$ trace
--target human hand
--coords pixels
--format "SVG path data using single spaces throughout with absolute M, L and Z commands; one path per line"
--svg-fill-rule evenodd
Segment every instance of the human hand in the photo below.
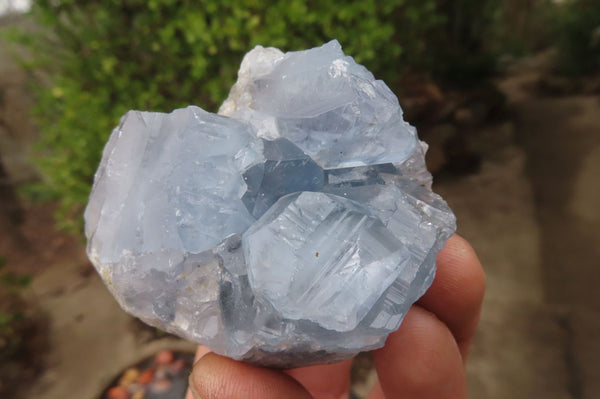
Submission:
M 467 392 L 464 363 L 477 326 L 485 288 L 485 277 L 480 263 L 471 246 L 461 236 L 453 235 L 439 254 L 437 260 L 437 273 L 431 288 L 408 312 L 398 331 L 390 334 L 384 347 L 373 352 L 374 361 L 379 379 L 367 399 L 398 398 L 425 399 L 456 399 L 467 398 Z M 349 397 L 350 372 L 351 360 L 329 365 L 314 366 L 283 371 L 263 368 L 232 360 L 212 353 L 202 345 L 198 350 L 196 363 L 190 377 L 190 389 L 185 399 L 276 399 L 287 398 L 343 399 Z

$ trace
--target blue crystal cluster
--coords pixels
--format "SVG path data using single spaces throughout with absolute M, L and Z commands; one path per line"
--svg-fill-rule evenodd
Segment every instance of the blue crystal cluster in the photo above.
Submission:
M 455 218 L 445 202 L 430 190 L 431 177 L 424 165 L 425 144 L 419 141 L 415 129 L 403 121 L 401 107 L 389 88 L 344 53 L 336 40 L 315 49 L 287 53 L 258 46 L 244 57 L 237 81 L 217 116 L 193 106 L 167 114 L 131 111 L 124 116 L 105 147 L 85 215 L 89 257 L 123 309 L 150 324 L 202 344 L 223 355 L 266 366 L 293 367 L 338 361 L 383 345 L 388 334 L 397 329 L 410 306 L 426 291 L 434 277 L 436 255 L 455 229 Z

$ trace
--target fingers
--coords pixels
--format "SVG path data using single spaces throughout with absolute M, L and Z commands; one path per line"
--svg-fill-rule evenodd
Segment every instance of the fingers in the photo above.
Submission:
M 454 235 L 448 241 L 445 247 L 439 254 L 437 260 L 437 270 L 435 279 L 432 285 L 425 295 L 417 303 L 433 313 L 448 326 L 457 341 L 462 354 L 465 359 L 477 326 L 485 289 L 485 275 L 476 254 L 468 242 L 458 235 Z
M 385 347 L 373 352 L 375 365 L 377 370 L 380 384 L 373 392 L 369 399 L 382 398 L 455 399 L 467 398 L 466 382 L 461 354 L 452 334 L 445 324 L 430 312 L 418 306 L 413 306 L 406 316 L 399 330 L 389 336 Z
M 379 381 L 369 399 L 392 398 L 449 398 L 458 399 L 467 397 L 463 362 L 476 329 L 485 287 L 485 277 L 479 261 L 473 250 L 465 240 L 456 235 L 449 239 L 444 249 L 438 256 L 436 277 L 430 289 L 409 312 L 399 330 L 390 335 L 385 347 L 374 352 L 374 358 L 379 377 Z M 284 372 L 256 367 L 209 353 L 198 360 L 190 378 L 190 387 L 196 398 L 292 398 L 310 398 L 312 393 L 315 398 L 330 399 L 347 398 L 350 362 L 291 370 Z M 201 348 L 199 354 L 207 352 Z
M 202 345 L 199 345 L 197 348 L 195 355 L 194 364 L 201 358 L 205 355 L 212 351 L 208 348 Z
M 298 382 L 288 375 L 280 371 L 262 368 L 235 361 L 209 352 L 196 363 L 190 377 L 190 389 L 195 399 L 235 399 L 239 398 L 256 399 L 278 399 L 282 398 L 299 399 L 308 399 L 312 397 Z
M 194 360 L 194 364 L 202 357 L 206 354 L 212 351 L 203 345 L 199 345 L 196 351 Z M 194 399 L 192 391 L 189 388 L 186 393 L 185 399 Z
M 348 398 L 349 387 L 350 383 L 350 370 L 352 366 L 352 359 L 335 364 L 314 366 L 287 370 L 286 373 L 301 383 L 314 399 L 344 399 Z
M 299 382 L 311 395 L 314 399 L 344 399 L 348 397 L 349 386 L 350 382 L 350 369 L 352 365 L 352 360 L 342 362 L 330 365 L 324 365 L 293 369 L 284 372 Z M 205 347 L 199 346 L 196 355 L 196 361 L 211 351 Z M 194 399 L 191 389 L 185 399 Z M 192 381 L 193 376 L 190 380 L 190 388 L 194 385 Z M 264 397 L 262 393 L 256 397 Z M 259 376 L 255 378 L 263 378 Z M 253 384 L 257 381 L 252 381 Z
M 368 399 L 386 399 L 384 394 L 383 389 L 379 380 L 377 380 L 371 390 L 369 394 Z

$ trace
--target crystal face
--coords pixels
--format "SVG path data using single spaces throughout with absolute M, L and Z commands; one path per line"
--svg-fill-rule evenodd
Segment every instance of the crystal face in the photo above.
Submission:
M 383 345 L 388 334 L 397 329 L 410 306 L 427 290 L 434 278 L 436 256 L 455 229 L 455 218 L 445 202 L 430 190 L 431 177 L 424 165 L 425 144 L 419 141 L 415 129 L 402 120 L 402 110 L 389 88 L 343 52 L 336 40 L 317 48 L 285 54 L 276 49 L 257 47 L 246 55 L 239 70 L 238 80 L 217 116 L 193 106 L 167 114 L 131 111 L 124 116 L 105 147 L 85 215 L 88 256 L 123 309 L 150 324 L 205 345 L 219 354 L 265 366 L 294 367 L 338 361 Z

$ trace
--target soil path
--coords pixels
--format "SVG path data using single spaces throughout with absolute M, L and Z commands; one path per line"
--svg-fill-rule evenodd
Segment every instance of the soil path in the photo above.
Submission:
M 600 398 L 599 366 L 600 350 L 600 293 L 597 288 L 600 279 L 600 98 L 592 96 L 549 97 L 533 90 L 548 59 L 546 54 L 519 63 L 497 84 L 507 99 L 512 118 L 506 124 L 484 128 L 474 134 L 472 146 L 482 158 L 481 170 L 471 175 L 449 180 L 438 180 L 434 186 L 449 203 L 457 215 L 460 234 L 466 236 L 476 249 L 484 265 L 489 280 L 479 331 L 468 363 L 469 390 L 473 398 L 502 399 L 506 398 L 589 399 Z
M 534 192 L 525 170 L 526 154 L 515 142 L 516 129 L 512 121 L 501 125 L 487 128 L 477 133 L 478 146 L 489 148 L 482 156 L 481 170 L 477 173 L 457 179 L 437 181 L 433 186 L 448 202 L 458 217 L 458 232 L 469 240 L 479 255 L 487 275 L 487 289 L 480 324 L 467 366 L 470 396 L 474 398 L 499 399 L 511 398 L 516 399 L 542 398 L 549 399 L 568 399 L 567 370 L 562 355 L 565 338 L 554 311 L 544 300 L 543 273 L 540 248 L 541 235 L 534 205 Z
M 543 267 L 542 278 L 545 302 L 555 309 L 561 327 L 566 335 L 563 348 L 563 356 L 567 371 L 568 394 L 574 399 L 600 398 L 600 381 L 597 377 L 599 368 L 597 360 L 600 355 L 600 270 L 600 98 L 596 96 L 577 96 L 551 97 L 534 94 L 531 90 L 544 67 L 545 57 L 541 56 L 517 67 L 514 73 L 500 83 L 514 113 L 517 131 L 516 139 L 527 155 L 526 170 L 533 188 L 537 221 L 540 228 L 540 254 Z

